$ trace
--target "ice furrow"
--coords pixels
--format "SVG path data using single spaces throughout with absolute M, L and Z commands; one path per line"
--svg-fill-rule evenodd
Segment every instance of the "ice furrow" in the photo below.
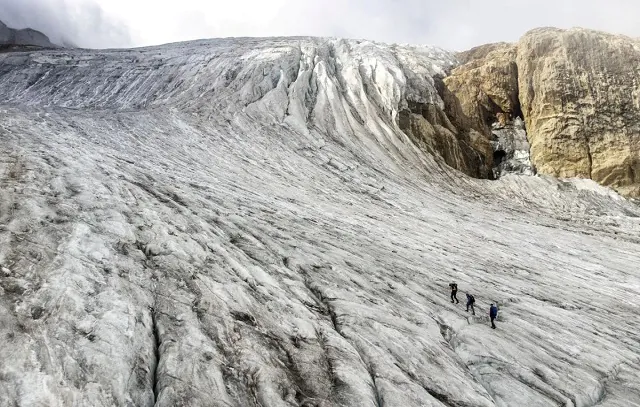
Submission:
M 153 407 L 157 404 L 159 398 L 159 394 L 162 389 L 159 382 L 158 367 L 160 363 L 161 359 L 161 354 L 160 350 L 161 344 L 161 340 L 157 324 L 157 319 L 154 307 L 150 311 L 152 324 L 151 328 L 153 340 L 153 350 L 154 358 L 151 362 L 151 370 L 153 401 Z

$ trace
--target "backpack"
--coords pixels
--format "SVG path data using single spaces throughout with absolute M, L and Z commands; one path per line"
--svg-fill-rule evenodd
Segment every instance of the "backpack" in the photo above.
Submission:
M 475 303 L 475 299 L 473 295 L 469 295 L 469 303 L 471 304 Z

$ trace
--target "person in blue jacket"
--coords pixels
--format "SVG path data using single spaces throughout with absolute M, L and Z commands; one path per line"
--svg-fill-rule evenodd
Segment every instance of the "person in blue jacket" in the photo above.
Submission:
M 496 328 L 494 321 L 497 318 L 498 310 L 497 306 L 496 306 L 492 303 L 490 307 L 490 314 L 491 324 L 493 329 L 497 329 Z

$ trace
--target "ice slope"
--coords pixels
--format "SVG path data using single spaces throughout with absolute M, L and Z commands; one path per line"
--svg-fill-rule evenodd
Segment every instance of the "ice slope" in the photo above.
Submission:
M 414 147 L 396 125 L 396 113 L 410 100 L 441 104 L 432 79 L 454 62 L 450 54 L 436 49 L 327 39 L 293 38 L 214 40 L 135 50 L 105 51 L 68 50 L 0 54 L 0 406 L 640 406 L 640 208 L 590 181 L 560 181 L 543 177 L 507 176 L 495 182 L 470 179 Z M 498 329 L 490 330 L 487 315 L 490 302 L 500 304 Z M 477 315 L 472 317 L 463 308 L 464 292 L 475 294 Z M 449 303 L 447 285 L 456 280 L 461 304 Z

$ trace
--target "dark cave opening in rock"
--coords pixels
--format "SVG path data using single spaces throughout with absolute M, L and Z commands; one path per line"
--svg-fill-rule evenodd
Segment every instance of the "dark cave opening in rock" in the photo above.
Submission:
M 524 115 L 519 104 L 516 107 L 516 108 L 512 115 L 513 119 L 518 118 L 519 118 L 524 122 L 525 120 Z
M 506 153 L 503 149 L 499 149 L 494 151 L 493 156 L 493 166 L 490 179 L 493 180 L 499 180 L 501 173 L 501 165 L 506 158 Z

